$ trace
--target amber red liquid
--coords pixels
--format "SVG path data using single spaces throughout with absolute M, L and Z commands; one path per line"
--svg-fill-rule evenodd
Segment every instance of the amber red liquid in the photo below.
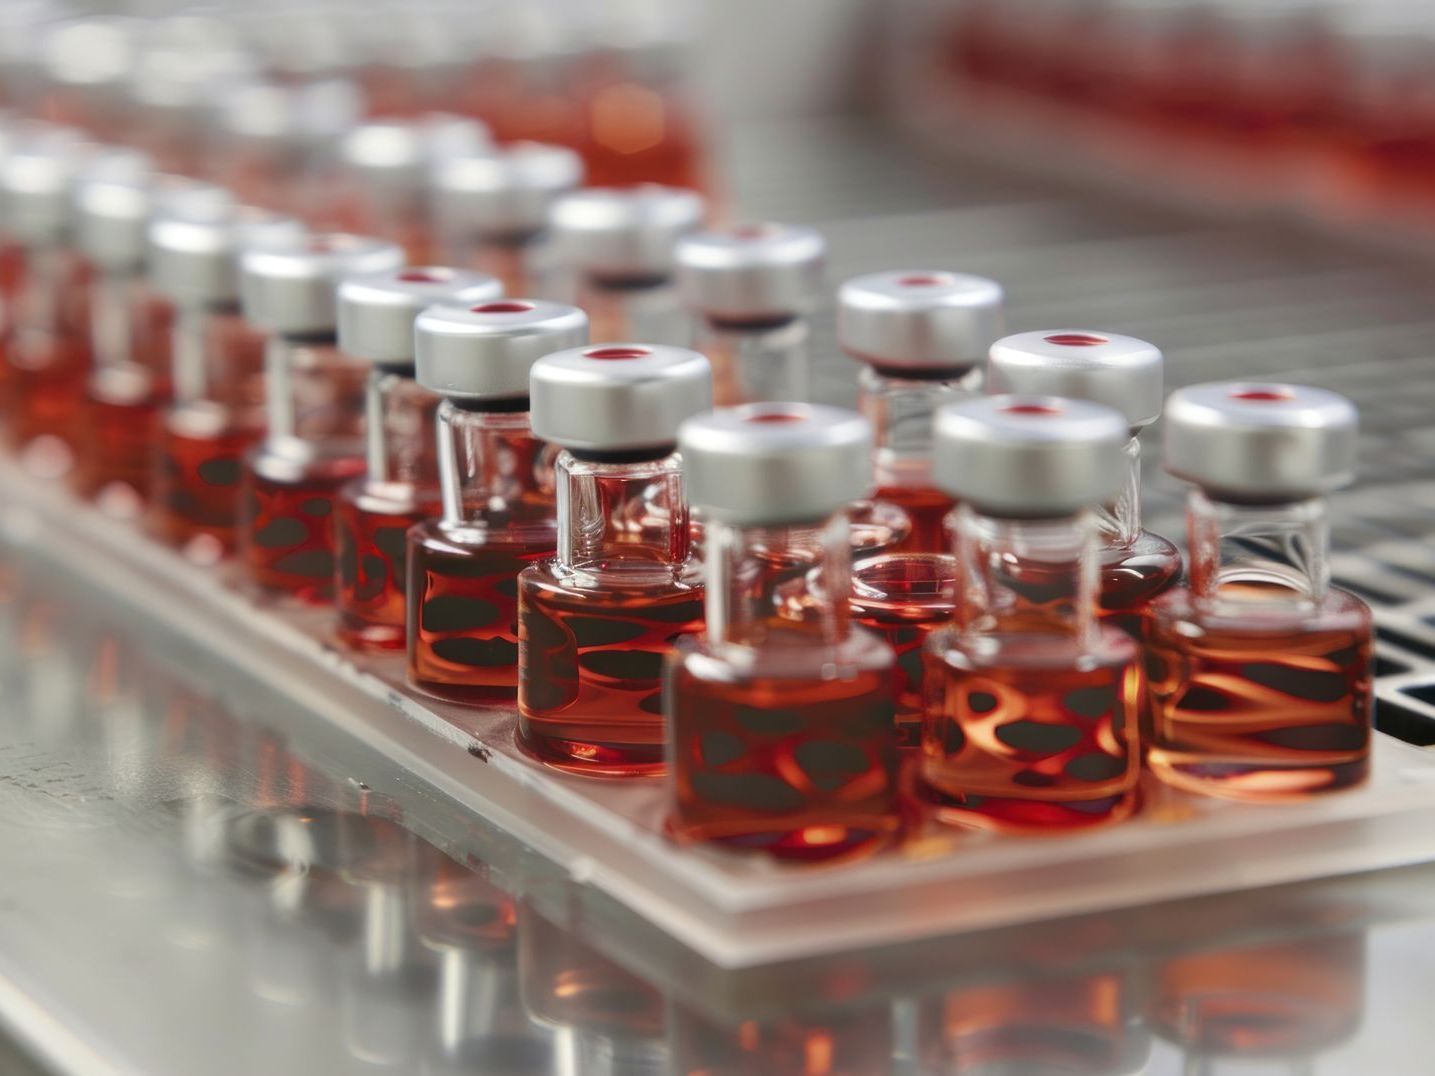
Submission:
M 677 640 L 702 628 L 702 587 L 672 582 L 653 586 L 611 586 L 595 592 L 572 588 L 556 575 L 551 561 L 529 568 L 520 579 L 520 740 L 529 751 L 551 765 L 594 773 L 629 775 L 661 772 L 665 756 L 662 693 L 663 662 Z
M 908 522 L 909 528 L 904 535 L 896 539 L 884 552 L 937 553 L 949 553 L 952 544 L 945 522 L 947 516 L 955 506 L 955 500 L 940 490 L 931 487 L 883 486 L 876 490 L 871 499 L 879 505 L 888 505 L 899 509 Z
M 448 698 L 478 701 L 512 699 L 517 692 L 519 635 L 518 576 L 523 569 L 553 554 L 557 533 L 517 536 L 500 533 L 477 540 L 465 540 L 464 533 L 476 538 L 476 532 L 462 528 L 453 529 L 433 519 L 414 527 L 408 538 L 408 612 L 409 676 L 412 683 L 428 692 Z
M 76 422 L 75 442 L 77 451 L 75 486 L 83 494 L 89 496 L 107 495 L 118 487 L 132 498 L 136 507 L 148 501 L 151 493 L 152 457 L 161 427 L 161 389 L 143 371 L 125 371 L 126 377 L 109 379 L 121 383 L 108 385 L 92 383 Z
M 403 483 L 375 483 L 365 478 L 343 488 L 337 501 L 336 530 L 337 559 L 336 604 L 339 617 L 339 635 L 352 645 L 382 649 L 402 649 L 405 644 L 407 533 L 410 527 L 438 513 L 437 491 L 418 491 Z
M 1201 616 L 1186 591 L 1177 591 L 1153 606 L 1147 655 L 1147 671 L 1154 729 L 1148 760 L 1154 772 L 1166 782 L 1196 791 L 1239 798 L 1280 800 L 1353 787 L 1368 776 L 1371 729 L 1371 632 L 1369 612 L 1356 598 L 1333 591 L 1309 621 L 1293 615 L 1273 622 L 1256 609 L 1219 619 Z
M 163 416 L 151 482 L 150 528 L 163 542 L 207 556 L 223 555 L 234 550 L 240 514 L 240 494 L 244 457 L 263 435 L 258 421 L 245 422 L 218 404 L 187 404 Z

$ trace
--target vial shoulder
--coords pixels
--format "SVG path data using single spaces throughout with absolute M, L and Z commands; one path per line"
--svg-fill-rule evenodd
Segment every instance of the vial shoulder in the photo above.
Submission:
M 955 626 L 939 629 L 930 635 L 925 645 L 927 653 L 950 668 L 970 672 L 983 672 L 1003 669 L 1029 671 L 1078 672 L 1118 671 L 1134 665 L 1139 660 L 1139 646 L 1129 635 L 1111 624 L 1097 623 L 1089 636 L 1082 637 L 1033 632 L 988 634 L 967 632 Z
M 1302 633 L 1342 633 L 1356 638 L 1373 634 L 1373 615 L 1368 605 L 1356 595 L 1336 587 L 1331 588 L 1317 601 L 1256 602 L 1236 600 L 1197 601 L 1189 587 L 1179 586 L 1158 597 L 1150 606 L 1151 630 L 1157 634 L 1172 632 L 1186 635 L 1285 636 Z
M 672 660 L 682 672 L 699 680 L 724 682 L 811 683 L 888 677 L 896 659 L 894 650 L 876 634 L 860 627 L 853 627 L 844 639 L 834 644 L 811 639 L 771 637 L 763 644 L 754 646 L 713 644 L 704 633 L 682 640 Z

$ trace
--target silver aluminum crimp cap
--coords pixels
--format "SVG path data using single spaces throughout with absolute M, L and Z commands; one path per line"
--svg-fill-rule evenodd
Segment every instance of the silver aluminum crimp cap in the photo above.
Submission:
M 362 113 L 362 96 L 354 83 L 341 79 L 325 79 L 298 85 L 287 85 L 261 80 L 248 81 L 226 88 L 216 103 L 218 125 L 226 138 L 237 142 L 289 149 L 328 149 L 359 120 Z
M 270 332 L 289 335 L 333 333 L 337 326 L 336 291 L 339 281 L 353 274 L 399 269 L 404 263 L 404 253 L 398 245 L 368 237 L 339 233 L 320 233 L 287 240 L 259 242 L 242 252 L 240 264 L 241 303 L 245 318 L 257 327 Z
M 1004 333 L 1004 291 L 998 283 L 985 277 L 934 270 L 899 270 L 859 276 L 845 283 L 839 291 L 837 318 L 839 344 L 853 359 L 899 372 L 967 371 L 983 362 L 992 343 Z
M 257 207 L 229 205 L 220 209 L 188 202 L 157 214 L 148 227 L 148 271 L 151 282 L 159 292 L 181 307 L 195 307 L 235 303 L 239 298 L 239 257 L 251 245 L 297 243 L 307 232 L 299 221 Z
M 934 478 L 939 487 L 982 512 L 999 516 L 1041 518 L 1063 516 L 1110 499 L 1120 489 L 1126 469 L 1123 449 L 1130 435 L 1126 420 L 1113 408 L 1092 402 L 1037 395 L 1000 395 L 970 399 L 940 407 L 934 419 Z
M 1279 503 L 1317 496 L 1349 484 L 1354 479 L 1357 448 L 1358 413 L 1351 401 L 1336 393 L 1317 388 L 1284 384 L 1245 382 L 1204 383 L 1180 389 L 1167 398 L 1165 416 L 1165 464 L 1169 473 L 1198 485 L 1220 500 Z
M 739 526 L 760 526 L 802 523 L 823 519 L 866 494 L 870 487 L 874 433 L 867 419 L 853 411 L 821 405 L 792 403 L 755 403 L 699 415 L 682 423 L 678 437 L 689 499 L 710 518 Z
M 28 247 L 59 246 L 69 237 L 72 222 L 71 193 L 76 179 L 94 153 L 95 146 L 76 135 L 73 130 L 45 124 L 20 124 L 11 150 L 0 162 L 0 220 L 6 233 L 17 242 Z
M 677 273 L 680 289 L 688 306 L 716 322 L 755 323 L 787 319 L 807 314 L 817 305 L 824 289 L 826 243 L 821 233 L 811 228 L 773 223 L 757 223 L 701 232 L 681 238 L 676 247 Z
M 694 191 L 655 184 L 644 184 L 629 188 L 588 188 L 563 195 L 550 207 L 549 224 L 556 254 L 563 264 L 597 280 L 619 282 L 665 279 L 673 274 L 674 247 L 680 237 L 701 226 L 706 210 L 704 199 Z
M 580 186 L 583 176 L 582 158 L 566 147 L 521 141 L 484 153 L 454 155 L 436 163 L 431 175 L 433 206 L 439 228 L 483 235 L 520 235 L 539 232 L 546 227 L 551 204 L 558 196 Z
M 1004 337 L 991 346 L 987 371 L 987 391 L 1057 396 L 1105 404 L 1122 412 L 1132 430 L 1143 428 L 1161 417 L 1165 361 L 1158 347 L 1136 338 L 1109 333 L 1067 329 L 1030 332 Z
M 530 387 L 532 424 L 536 436 L 575 451 L 612 452 L 661 449 L 674 445 L 681 422 L 712 407 L 712 371 L 708 360 L 698 352 L 679 347 L 633 343 L 613 343 L 569 349 L 545 356 L 533 366 Z
M 478 272 L 434 266 L 430 267 L 407 267 L 348 276 L 339 285 L 337 293 L 337 326 L 339 347 L 351 356 L 382 364 L 410 364 L 415 359 L 415 320 L 425 308 L 442 302 L 469 306 L 499 298 L 504 288 L 497 278 Z
M 498 299 L 469 306 L 443 305 L 431 307 L 420 314 L 414 326 L 417 379 L 421 385 L 450 399 L 477 401 L 514 399 L 529 396 L 531 367 L 545 355 L 582 346 L 588 342 L 589 318 L 579 307 L 544 300 Z
M 181 176 L 150 172 L 148 159 L 120 150 L 115 156 L 107 155 L 79 179 L 74 189 L 73 208 L 75 216 L 74 232 L 77 248 L 101 271 L 113 274 L 138 274 L 145 266 L 149 223 L 157 216 L 171 212 L 220 213 L 232 204 L 232 196 L 222 187 Z
M 364 185 L 381 193 L 416 194 L 425 191 L 431 169 L 450 156 L 469 155 L 488 151 L 492 143 L 487 127 L 478 121 L 454 115 L 432 114 L 417 119 L 367 122 L 356 126 L 341 139 L 339 151 L 344 167 Z

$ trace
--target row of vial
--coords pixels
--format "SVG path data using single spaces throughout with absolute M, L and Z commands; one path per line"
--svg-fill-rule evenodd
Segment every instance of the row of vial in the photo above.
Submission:
M 1121 819 L 1136 807 L 1143 749 L 1153 772 L 1182 788 L 1272 799 L 1356 785 L 1365 775 L 1369 749 L 1369 613 L 1327 584 L 1323 493 L 1351 477 L 1356 414 L 1339 396 L 1292 386 L 1211 385 L 1178 391 L 1167 410 L 1167 461 L 1193 483 L 1190 587 L 1179 587 L 1180 554 L 1140 528 L 1136 432 L 1158 418 L 1163 390 L 1161 352 L 1140 340 L 1075 330 L 1002 336 L 1002 288 L 986 279 L 931 270 L 881 273 L 848 281 L 838 295 L 839 342 L 862 366 L 863 415 L 805 402 L 804 317 L 820 284 L 823 242 L 812 230 L 768 224 L 699 232 L 700 205 L 691 193 L 657 189 L 574 192 L 551 210 L 575 250 L 672 269 L 705 319 L 702 349 L 622 337 L 661 288 L 639 276 L 606 293 L 621 316 L 592 344 L 593 321 L 581 307 L 547 298 L 505 298 L 497 278 L 457 267 L 407 267 L 398 245 L 345 233 L 316 233 L 105 155 L 66 187 L 73 146 L 40 141 L 0 162 L 7 228 L 20 245 L 0 387 L 5 432 L 32 467 L 58 466 L 73 450 L 77 488 L 111 507 L 142 501 L 156 536 L 214 559 L 237 543 L 237 568 L 256 594 L 336 604 L 339 636 L 355 648 L 407 647 L 412 686 L 460 702 L 518 701 L 521 745 L 552 766 L 597 776 L 669 772 L 674 834 L 797 859 L 834 859 L 885 844 L 905 828 L 901 746 L 908 745 L 920 801 L 956 823 L 1044 831 Z M 982 365 L 992 397 L 975 394 Z

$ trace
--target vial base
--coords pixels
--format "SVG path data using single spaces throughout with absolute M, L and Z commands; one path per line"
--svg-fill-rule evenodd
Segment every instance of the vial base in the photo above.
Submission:
M 402 649 L 405 645 L 405 610 L 407 535 L 409 528 L 438 513 L 440 508 L 436 491 L 418 491 L 405 484 L 372 482 L 365 478 L 349 483 L 340 492 L 336 505 L 335 536 L 337 553 L 336 600 L 339 637 L 350 646 L 362 649 Z
M 187 405 L 173 409 L 163 418 L 151 482 L 150 531 L 163 542 L 182 550 L 192 559 L 211 562 L 234 551 L 240 514 L 240 490 L 244 457 L 262 437 L 262 428 L 257 422 L 245 423 L 218 405 Z
M 674 657 L 668 684 L 674 797 L 667 829 L 679 841 L 711 844 L 794 862 L 827 862 L 859 857 L 886 845 L 901 829 L 897 790 L 897 755 L 888 653 L 866 634 L 853 638 L 849 653 L 828 656 L 849 675 L 824 680 L 820 675 L 757 675 L 737 669 L 699 643 Z
M 889 554 L 858 562 L 854 567 L 851 609 L 855 621 L 883 638 L 897 655 L 892 677 L 895 700 L 895 724 L 900 749 L 915 749 L 920 745 L 921 731 L 927 706 L 923 683 L 923 646 L 931 633 L 952 620 L 955 567 L 953 557 L 930 554 Z
M 904 535 L 887 548 L 886 552 L 923 553 L 939 554 L 950 552 L 952 545 L 945 519 L 955 506 L 956 500 L 937 488 L 924 486 L 890 486 L 880 486 L 872 496 L 874 503 L 896 509 L 908 522 Z
M 923 731 L 919 771 L 921 789 L 943 821 L 1009 832 L 1053 831 L 1102 825 L 1127 817 L 1136 806 L 1140 750 L 1133 726 L 1141 684 L 1134 643 L 1115 629 L 1102 626 L 1096 653 L 1070 653 L 1067 644 L 1053 651 L 1050 638 L 1003 640 L 996 654 L 975 654 L 941 632 L 933 636 L 925 656 L 930 708 Z
M 522 746 L 550 766 L 587 773 L 624 776 L 662 773 L 664 766 L 664 732 L 661 684 L 664 660 L 677 638 L 698 632 L 703 624 L 703 589 L 671 581 L 645 585 L 615 586 L 598 591 L 575 588 L 556 574 L 551 561 L 525 569 L 520 578 L 519 740 Z
M 365 472 L 364 457 L 347 455 L 297 459 L 261 446 L 249 458 L 244 475 L 239 553 L 247 578 L 260 592 L 317 604 L 332 601 L 335 575 L 334 506 L 339 489 L 347 482 Z
M 1371 730 L 1371 621 L 1368 609 L 1354 596 L 1334 591 L 1310 615 L 1263 617 L 1258 605 L 1235 615 L 1201 615 L 1186 590 L 1169 593 L 1151 607 L 1147 668 L 1154 729 L 1147 759 L 1151 769 L 1163 782 L 1192 791 L 1236 799 L 1282 801 L 1354 787 L 1368 777 Z
M 557 532 L 549 531 L 528 536 L 499 533 L 487 537 L 477 530 L 452 528 L 435 519 L 413 527 L 408 536 L 408 676 L 414 686 L 436 696 L 457 701 L 512 700 L 517 693 L 519 646 L 517 576 L 528 566 L 553 555 Z
M 129 515 L 136 515 L 152 494 L 152 454 L 159 435 L 161 416 L 160 402 L 152 392 L 145 391 L 128 398 L 88 395 L 80 414 L 80 422 L 76 429 L 76 465 L 73 475 L 75 489 L 81 494 Z

